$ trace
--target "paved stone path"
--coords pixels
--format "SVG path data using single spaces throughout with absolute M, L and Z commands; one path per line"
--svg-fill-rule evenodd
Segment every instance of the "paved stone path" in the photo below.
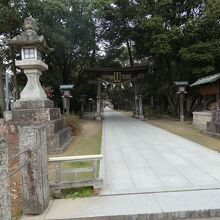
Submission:
M 84 220 L 89 219 L 104 220 L 108 219 L 127 220 L 144 220 L 152 219 L 163 220 L 198 219 L 204 217 L 200 220 L 220 220 L 220 217 L 211 218 L 215 216 L 220 216 L 220 154 L 190 141 L 140 121 L 128 117 L 118 112 L 110 111 L 105 113 L 103 130 L 102 151 L 105 159 L 101 163 L 100 172 L 106 183 L 102 192 L 102 196 L 89 198 L 58 200 L 51 201 L 50 206 L 43 215 L 34 217 L 24 217 L 23 220 L 50 220 L 79 219 Z
M 115 111 L 106 111 L 104 115 L 103 138 L 103 151 L 105 160 L 102 164 L 102 174 L 105 180 L 105 187 L 101 194 L 107 195 L 151 192 L 177 191 L 220 188 L 220 154 L 188 140 L 168 132 L 164 130 L 129 117 Z

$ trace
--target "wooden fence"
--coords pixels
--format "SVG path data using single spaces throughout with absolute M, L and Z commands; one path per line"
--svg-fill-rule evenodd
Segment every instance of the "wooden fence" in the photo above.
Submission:
M 81 187 L 92 186 L 95 194 L 98 194 L 101 189 L 103 185 L 103 181 L 98 175 L 98 167 L 99 161 L 104 157 L 101 155 L 85 155 L 81 156 L 73 156 L 57 157 L 53 157 L 49 158 L 49 162 L 51 167 L 50 168 L 51 172 L 50 173 L 50 188 L 58 195 L 60 195 L 60 190 L 68 188 L 76 188 Z

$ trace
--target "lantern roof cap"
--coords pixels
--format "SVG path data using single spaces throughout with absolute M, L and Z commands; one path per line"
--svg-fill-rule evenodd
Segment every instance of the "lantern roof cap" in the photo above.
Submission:
M 49 48 L 43 36 L 44 35 L 38 35 L 37 32 L 39 29 L 38 25 L 37 20 L 30 16 L 24 19 L 23 32 L 19 35 L 18 35 L 11 39 L 8 39 L 7 41 L 10 46 L 16 48 L 16 49 L 20 49 L 21 47 L 30 46 L 36 46 L 41 52 L 48 53 L 53 51 L 54 50 L 53 48 Z
M 188 82 L 189 81 L 174 81 L 174 85 L 179 86 L 185 86 L 189 85 Z
M 220 73 L 215 73 L 217 74 L 207 76 L 199 79 L 197 81 L 190 85 L 191 87 L 200 85 L 212 83 L 218 80 L 219 78 L 220 80 Z
M 62 84 L 64 85 L 60 85 L 60 90 L 68 90 L 73 89 L 74 85 L 75 84 Z

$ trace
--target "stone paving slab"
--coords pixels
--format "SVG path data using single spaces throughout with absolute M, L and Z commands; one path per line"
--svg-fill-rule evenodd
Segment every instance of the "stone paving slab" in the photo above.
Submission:
M 199 190 L 201 191 L 185 192 L 178 192 L 143 194 L 122 195 L 114 196 L 106 196 L 86 198 L 76 199 L 63 199 L 55 200 L 52 202 L 50 207 L 45 215 L 37 219 L 42 220 L 48 220 L 81 219 L 81 220 L 88 219 L 97 219 L 104 220 L 109 219 L 128 220 L 132 219 L 141 220 L 173 220 L 177 219 L 209 217 L 216 216 L 214 217 L 220 216 L 220 190 Z M 24 217 L 23 220 L 35 220 L 35 217 Z
M 191 141 L 141 121 L 134 119 L 115 111 L 106 111 L 104 114 L 103 137 L 102 144 L 102 152 L 104 155 L 104 161 L 101 166 L 102 176 L 105 181 L 105 186 L 101 193 L 104 195 L 125 194 L 150 192 L 179 191 L 205 189 L 213 189 L 220 188 L 220 154 Z

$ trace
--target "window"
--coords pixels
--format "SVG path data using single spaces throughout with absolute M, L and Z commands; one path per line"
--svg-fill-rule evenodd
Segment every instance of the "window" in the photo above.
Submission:
M 25 48 L 23 49 L 24 53 L 24 59 L 35 59 L 35 48 Z

